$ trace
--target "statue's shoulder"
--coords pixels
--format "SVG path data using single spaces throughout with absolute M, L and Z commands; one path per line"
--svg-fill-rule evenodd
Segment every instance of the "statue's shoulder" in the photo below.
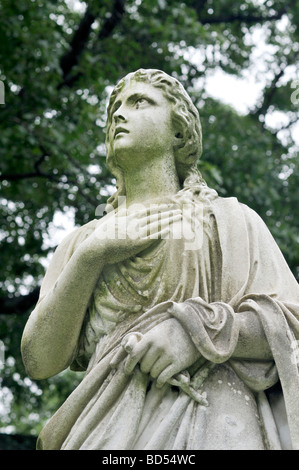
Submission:
M 78 246 L 89 236 L 92 234 L 96 227 L 98 220 L 94 219 L 89 222 L 81 226 L 76 228 L 67 235 L 66 236 L 57 247 L 56 251 L 61 253 L 67 251 L 69 254 L 75 251 Z
M 238 211 L 242 211 L 243 209 L 243 205 L 245 204 L 240 203 L 238 199 L 235 197 L 222 197 L 218 195 L 217 196 L 217 197 L 212 200 L 212 204 L 214 209 L 221 212 L 226 211 L 224 212 Z
M 249 223 L 251 222 L 256 224 L 265 223 L 255 210 L 251 208 L 246 204 L 240 201 L 235 197 L 223 197 L 219 196 L 213 200 L 213 207 L 215 212 L 225 217 L 229 220 L 242 217 L 245 221 Z
M 233 197 L 223 197 L 218 195 L 213 201 L 213 205 L 218 206 L 230 208 L 235 207 L 239 209 L 244 212 L 254 212 L 254 210 L 244 203 L 239 201 L 237 197 L 231 196 Z

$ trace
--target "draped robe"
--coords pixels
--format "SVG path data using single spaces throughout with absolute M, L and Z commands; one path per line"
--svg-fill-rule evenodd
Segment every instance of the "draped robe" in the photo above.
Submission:
M 299 380 L 296 348 L 299 335 L 299 294 L 298 285 L 274 240 L 261 218 L 253 211 L 233 198 L 205 198 L 194 188 L 179 191 L 172 201 L 182 208 L 189 206 L 195 208 L 196 220 L 192 230 L 200 242 L 194 245 L 186 245 L 186 238 L 154 240 L 152 245 L 141 253 L 122 262 L 105 267 L 100 276 L 89 304 L 72 366 L 73 370 L 87 370 L 83 380 L 49 421 L 40 434 L 37 447 L 41 449 L 246 449 L 275 449 L 288 448 L 299 449 L 299 420 L 298 416 Z M 142 373 L 137 364 L 131 376 L 124 373 L 124 357 L 113 368 L 110 363 L 122 349 L 121 342 L 128 333 L 145 333 L 158 324 L 173 316 L 179 321 L 201 354 L 201 358 L 187 370 L 179 374 L 161 388 L 156 388 L 156 382 L 147 374 Z M 253 312 L 258 316 L 273 356 L 272 360 L 239 359 L 233 355 L 239 336 L 238 314 L 242 312 Z M 48 280 L 58 276 L 80 243 L 94 231 L 99 221 L 95 220 L 75 231 L 58 247 L 55 266 L 55 275 L 46 277 L 42 289 L 50 288 Z M 283 412 L 277 415 L 266 391 L 277 383 L 281 384 Z M 172 303 L 182 303 L 187 307 L 179 313 L 171 309 Z

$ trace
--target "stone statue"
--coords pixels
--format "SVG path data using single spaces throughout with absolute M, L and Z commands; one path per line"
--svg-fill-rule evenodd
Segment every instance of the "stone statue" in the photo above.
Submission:
M 23 360 L 29 375 L 38 380 L 57 374 L 70 366 L 74 370 L 86 370 L 83 380 L 44 427 L 38 439 L 38 449 L 258 449 L 299 449 L 298 384 L 299 294 L 298 285 L 268 229 L 256 213 L 233 198 L 222 198 L 207 186 L 197 169 L 202 146 L 199 115 L 186 91 L 178 81 L 161 71 L 140 69 L 121 80 L 112 93 L 108 109 L 107 128 L 107 164 L 117 181 L 117 191 L 108 202 L 106 214 L 77 229 L 58 246 L 41 287 L 40 298 L 25 327 L 22 342 Z

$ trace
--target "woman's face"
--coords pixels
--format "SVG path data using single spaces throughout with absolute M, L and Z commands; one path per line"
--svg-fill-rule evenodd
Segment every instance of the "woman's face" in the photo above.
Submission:
M 136 165 L 139 160 L 141 164 L 143 159 L 156 158 L 163 155 L 173 155 L 173 149 L 175 132 L 171 116 L 171 104 L 164 96 L 161 90 L 147 83 L 131 80 L 129 84 L 122 90 L 118 94 L 110 112 L 110 119 L 111 123 L 108 136 L 108 141 L 116 164 L 124 169 Z

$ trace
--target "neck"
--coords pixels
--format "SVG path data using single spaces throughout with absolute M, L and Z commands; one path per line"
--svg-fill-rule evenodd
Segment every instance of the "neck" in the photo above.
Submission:
M 125 171 L 126 198 L 128 206 L 134 203 L 158 202 L 177 193 L 180 188 L 179 182 L 174 162 L 174 158 L 165 158 L 163 159 L 156 159 L 135 167 Z

